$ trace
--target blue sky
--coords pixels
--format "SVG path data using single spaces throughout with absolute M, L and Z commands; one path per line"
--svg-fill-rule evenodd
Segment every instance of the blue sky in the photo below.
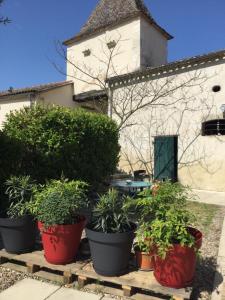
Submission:
M 73 36 L 85 22 L 98 1 L 94 0 L 41 0 L 37 1 L 33 0 L 5 0 L 5 4 L 0 13 L 7 15 L 13 21 L 9 26 L 0 26 L 0 89 L 7 89 L 11 86 L 15 88 L 56 81 L 64 80 L 65 78 L 54 69 L 50 61 L 58 62 L 59 58 L 55 50 L 54 41 L 58 40 L 62 41 Z M 169 61 L 218 50 L 225 48 L 225 0 L 145 0 L 146 5 L 148 6 L 153 16 L 159 24 L 176 38 L 169 43 Z

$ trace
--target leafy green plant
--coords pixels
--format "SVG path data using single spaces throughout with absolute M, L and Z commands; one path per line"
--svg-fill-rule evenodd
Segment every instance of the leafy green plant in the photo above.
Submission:
M 157 255 L 165 259 L 167 251 L 169 251 L 174 244 L 180 244 L 181 246 L 194 247 L 195 243 L 195 240 L 188 230 L 188 226 L 190 225 L 190 221 L 192 217 L 189 212 L 182 208 L 178 209 L 174 209 L 174 207 L 166 211 L 164 218 L 157 218 L 151 222 L 151 236 L 152 242 L 155 246 L 157 250 Z
M 12 168 L 11 174 L 16 175 L 30 174 L 38 183 L 45 183 L 46 180 L 56 179 L 60 179 L 62 172 L 66 178 L 73 180 L 81 180 L 89 183 L 91 187 L 97 188 L 103 181 L 115 171 L 119 158 L 119 154 L 120 148 L 118 143 L 119 133 L 116 123 L 106 116 L 101 114 L 92 113 L 79 109 L 72 109 L 56 106 L 51 106 L 47 107 L 36 105 L 31 107 L 27 107 L 20 110 L 11 112 L 8 116 L 3 129 L 3 133 L 6 138 L 21 146 L 22 150 L 18 151 L 19 155 L 13 156 L 15 168 Z M 4 164 L 6 170 L 8 166 Z M 8 160 L 10 164 L 10 156 Z
M 157 253 L 160 257 L 165 258 L 167 251 L 171 248 L 173 244 L 180 244 L 183 246 L 194 247 L 194 239 L 188 230 L 188 226 L 193 222 L 194 218 L 192 214 L 186 209 L 187 200 L 191 199 L 193 196 L 188 188 L 178 183 L 174 183 L 167 181 L 159 184 L 156 193 L 148 190 L 140 194 L 137 200 L 137 209 L 139 212 L 139 229 L 137 230 L 138 244 L 143 249 L 148 250 L 153 244 L 157 249 Z M 152 243 L 146 244 L 146 239 Z
M 142 223 L 138 228 L 136 232 L 136 241 L 135 248 L 140 251 L 146 253 L 152 252 L 153 246 L 151 235 L 151 227 L 150 223 L 146 222 L 147 223 Z
M 88 186 L 85 182 L 79 181 L 69 181 L 65 179 L 59 180 L 53 180 L 48 183 L 44 186 L 40 190 L 36 192 L 35 196 L 36 204 L 36 209 L 35 209 L 38 220 L 44 223 L 45 227 L 49 227 L 55 225 L 67 225 L 74 224 L 79 222 L 80 218 L 79 214 L 81 210 L 89 205 L 89 201 L 87 196 Z
M 171 207 L 178 208 L 186 206 L 187 200 L 193 199 L 193 194 L 191 194 L 190 189 L 181 185 L 180 183 L 173 183 L 169 181 L 160 182 L 156 193 L 151 190 L 147 189 L 142 192 L 136 200 L 137 211 L 139 214 L 139 223 L 143 223 L 147 221 L 148 222 L 157 218 L 162 218 Z
M 105 233 L 120 233 L 129 231 L 132 227 L 131 223 L 129 218 L 133 212 L 131 203 L 131 199 L 129 197 L 121 196 L 117 190 L 111 189 L 105 194 L 100 197 L 99 201 L 93 211 L 92 228 L 97 231 Z
M 8 197 L 9 201 L 9 206 L 7 210 L 7 214 L 10 218 L 14 218 L 21 217 L 25 215 L 30 214 L 30 208 L 32 205 L 34 192 L 35 190 L 35 183 L 31 178 L 30 176 L 23 176 L 19 177 L 13 176 L 8 180 L 7 180 L 5 184 L 7 188 L 6 187 L 6 192 L 5 192 Z

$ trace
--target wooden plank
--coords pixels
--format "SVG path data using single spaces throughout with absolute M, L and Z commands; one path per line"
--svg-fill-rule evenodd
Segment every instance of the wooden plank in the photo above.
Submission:
M 134 292 L 134 288 L 133 288 L 130 286 L 122 286 L 124 296 L 127 297 L 131 297 L 132 296 Z
M 27 271 L 29 273 L 33 274 L 39 271 L 40 270 L 40 266 L 38 266 L 34 264 L 30 263 L 26 263 Z
M 56 274 L 55 274 L 41 270 L 42 271 L 40 271 L 36 273 L 35 272 L 35 276 L 40 278 L 43 279 L 55 282 L 62 284 L 64 284 L 64 280 L 63 276 Z
M 14 263 L 8 262 L 6 263 L 5 263 L 1 266 L 4 268 L 19 272 L 26 273 L 27 270 L 25 266 L 19 265 Z
M 91 263 L 88 263 L 82 270 L 78 270 L 77 273 L 78 276 L 84 276 L 84 277 L 107 282 L 115 284 L 122 286 L 128 286 L 132 287 L 146 290 L 163 295 L 169 295 L 179 297 L 183 299 L 190 299 L 191 290 L 185 289 L 178 289 L 180 290 L 164 287 L 159 284 L 154 277 L 153 272 L 148 272 L 148 273 L 141 271 L 134 271 L 122 276 L 118 277 L 107 277 L 99 275 L 95 272 Z
M 87 283 L 88 282 L 88 278 L 84 276 L 78 276 L 78 284 L 79 288 L 84 288 L 84 287 Z
M 63 274 L 63 280 L 65 285 L 71 284 L 74 280 L 72 279 L 74 279 L 74 275 L 70 272 L 68 271 L 64 271 Z
M 134 295 L 131 297 L 131 299 L 136 300 L 162 300 L 162 298 L 160 298 L 148 295 L 138 293 Z
M 9 259 L 13 259 L 16 255 L 17 254 L 14 254 L 6 252 L 6 250 L 4 249 L 2 250 L 0 250 L 0 257 Z
M 80 262 L 80 261 L 65 265 L 54 265 L 47 262 L 44 256 L 44 251 L 35 251 L 30 253 L 18 255 L 13 257 L 13 259 L 19 261 L 24 262 L 30 265 L 34 264 L 32 265 L 38 266 L 41 268 L 46 268 L 57 271 L 66 272 L 76 273 L 76 271 L 82 269 L 86 264 L 86 262 Z

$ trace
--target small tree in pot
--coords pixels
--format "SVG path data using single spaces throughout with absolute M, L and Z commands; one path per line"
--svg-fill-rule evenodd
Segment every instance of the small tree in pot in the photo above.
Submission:
M 16 177 L 12 176 L 6 183 L 6 195 L 8 196 L 9 202 L 8 208 L 6 209 L 6 213 L 7 217 L 0 218 L 0 226 L 3 243 L 5 249 L 8 252 L 17 254 L 31 251 L 35 247 L 36 224 L 32 215 L 32 207 L 34 202 L 33 197 L 36 187 L 35 183 L 31 179 L 29 176 Z
M 69 181 L 62 179 L 64 180 L 52 180 L 42 188 L 42 190 L 36 193 L 36 199 L 37 205 L 36 210 L 36 214 L 39 221 L 38 225 L 42 235 L 42 240 L 45 253 L 45 257 L 48 262 L 54 264 L 67 264 L 74 260 L 78 250 L 81 238 L 82 232 L 86 222 L 86 218 L 81 215 L 81 210 L 87 207 L 89 203 L 87 192 L 88 186 L 86 183 L 79 181 Z
M 175 288 L 181 288 L 191 285 L 194 278 L 196 263 L 196 252 L 201 247 L 202 239 L 202 234 L 198 230 L 191 227 L 190 225 L 194 219 L 193 215 L 186 208 L 187 200 L 191 200 L 193 196 L 190 192 L 189 189 L 177 183 L 172 183 L 168 181 L 163 183 L 158 184 L 157 191 L 149 195 L 142 194 L 140 199 L 137 200 L 137 206 L 141 213 L 140 223 L 150 228 L 150 236 L 151 242 L 154 246 L 155 251 L 154 274 L 157 280 L 163 285 Z
M 130 258 L 131 250 L 135 234 L 136 225 L 129 220 L 129 217 L 132 212 L 132 207 L 130 198 L 120 196 L 117 190 L 110 190 L 106 195 L 101 196 L 99 201 L 93 211 L 93 218 L 91 223 L 87 226 L 86 231 L 89 240 L 94 269 L 98 274 L 106 276 L 116 276 L 121 275 L 127 272 Z

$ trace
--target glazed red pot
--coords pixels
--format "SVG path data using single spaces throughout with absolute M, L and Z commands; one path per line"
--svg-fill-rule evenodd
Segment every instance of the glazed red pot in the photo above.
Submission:
M 197 259 L 196 249 L 200 249 L 202 242 L 202 233 L 196 229 L 192 228 L 188 228 L 189 232 L 192 234 L 195 239 L 195 247 L 189 248 L 191 247 L 184 247 L 178 244 L 174 244 L 171 250 L 169 250 L 164 260 L 157 256 L 155 259 L 154 274 L 156 279 L 161 285 L 173 288 L 184 288 L 192 285 L 195 274 L 196 265 Z
M 38 222 L 38 227 L 41 233 L 43 246 L 46 260 L 51 264 L 62 265 L 70 263 L 74 260 L 78 251 L 79 246 L 81 238 L 82 232 L 86 224 L 86 220 L 83 216 L 79 223 L 70 225 L 57 225 L 45 228 L 43 223 Z

